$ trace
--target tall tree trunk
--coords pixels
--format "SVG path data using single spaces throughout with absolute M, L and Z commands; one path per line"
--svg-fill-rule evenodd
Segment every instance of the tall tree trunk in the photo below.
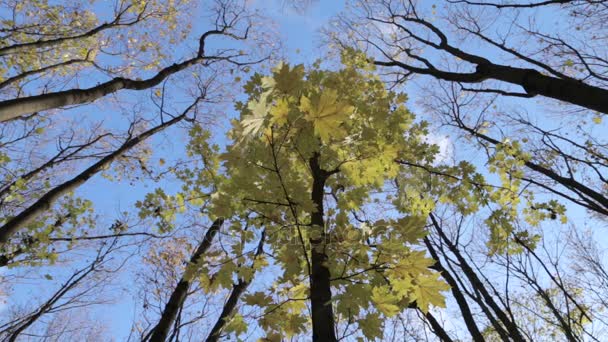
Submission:
M 311 224 L 315 234 L 310 239 L 311 249 L 311 270 L 310 279 L 313 335 L 313 341 L 338 341 L 335 334 L 333 310 L 331 301 L 332 297 L 331 291 L 330 272 L 327 266 L 326 241 L 324 215 L 324 192 L 325 182 L 328 176 L 328 172 L 322 169 L 319 164 L 319 155 L 315 154 L 309 162 L 312 171 L 313 179 L 311 198 L 317 209 L 311 215 Z
M 107 134 L 102 134 L 87 142 L 76 146 L 69 146 L 63 149 L 56 154 L 43 164 L 34 169 L 15 178 L 15 180 L 4 185 L 0 189 L 0 206 L 5 198 L 12 190 L 13 186 L 15 186 L 18 181 L 26 182 L 45 171 L 58 166 L 64 161 L 75 155 L 84 149 L 89 147 L 110 134 L 106 133 Z M 74 149 L 68 153 L 65 152 L 74 147 Z
M 239 300 L 241 295 L 245 292 L 249 284 L 249 282 L 239 279 L 238 283 L 233 285 L 233 288 L 227 301 L 226 302 L 218 319 L 211 330 L 206 340 L 208 342 L 214 342 L 219 341 L 220 336 L 222 331 L 230 319 L 235 308 Z
M 608 215 L 608 197 L 602 193 L 595 190 L 583 183 L 579 182 L 572 177 L 566 177 L 562 176 L 551 169 L 528 160 L 523 162 L 526 167 L 547 177 L 577 194 L 581 199 L 587 203 L 586 207 L 603 215 Z M 495 145 L 499 145 L 501 142 L 487 135 L 481 133 L 470 127 L 465 125 L 461 120 L 455 120 L 458 127 L 478 138 Z M 559 191 L 554 193 L 560 195 Z M 550 187 L 546 189 L 552 191 Z
M 144 80 L 136 80 L 119 77 L 86 89 L 73 89 L 0 101 L 0 122 L 11 120 L 21 116 L 59 107 L 89 103 L 105 96 L 123 89 L 138 90 L 142 90 L 151 88 L 159 84 L 170 76 L 201 62 L 208 62 L 222 60 L 231 60 L 227 57 L 215 56 L 205 56 L 205 44 L 208 37 L 215 35 L 225 35 L 237 39 L 247 39 L 247 33 L 242 38 L 225 31 L 230 27 L 226 26 L 221 29 L 209 30 L 202 34 L 199 40 L 198 52 L 196 56 L 179 63 L 175 63 L 162 69 L 152 77 Z
M 439 223 L 432 213 L 428 216 L 430 216 L 432 223 L 441 238 L 446 244 L 451 252 L 456 256 L 462 270 L 475 290 L 479 292 L 488 305 L 494 312 L 498 318 L 505 327 L 513 340 L 519 342 L 527 341 L 522 335 L 517 326 L 505 313 L 496 302 L 477 275 L 455 245 L 453 244 L 445 234 Z
M 57 186 L 45 194 L 34 203 L 0 227 L 0 246 L 7 242 L 15 233 L 44 212 L 50 209 L 53 204 L 62 196 L 76 189 L 83 184 L 100 171 L 110 166 L 112 162 L 132 148 L 144 141 L 151 136 L 184 119 L 189 111 L 197 104 L 198 100 L 187 108 L 183 113 L 164 123 L 146 131 L 135 137 L 128 140 L 118 149 L 100 160 L 85 170 L 75 177 Z
M 600 112 L 608 115 L 608 90 L 586 84 L 581 81 L 570 79 L 559 78 L 545 75 L 536 70 L 519 68 L 490 63 L 477 65 L 477 73 L 481 74 L 483 79 L 494 79 L 521 86 L 529 96 L 541 95 Z
M 25 115 L 41 111 L 65 106 L 81 104 L 92 102 L 107 95 L 123 89 L 140 90 L 151 88 L 159 84 L 169 76 L 200 62 L 206 57 L 198 56 L 178 64 L 174 64 L 165 68 L 160 71 L 153 77 L 146 80 L 134 80 L 118 77 L 90 88 L 84 89 L 74 89 L 6 100 L 0 102 L 0 122 L 7 121 Z
M 437 320 L 430 312 L 426 314 L 425 313 L 425 317 L 431 327 L 432 330 L 439 339 L 443 342 L 454 342 L 445 330 L 443 326 Z
M 475 72 L 454 72 L 439 69 L 423 58 L 419 59 L 426 62 L 424 67 L 412 65 L 399 59 L 388 57 L 387 61 L 374 60 L 374 64 L 387 67 L 396 67 L 402 69 L 408 74 L 414 73 L 431 76 L 438 79 L 452 82 L 465 83 L 479 83 L 491 79 L 501 81 L 520 86 L 525 90 L 525 96 L 532 97 L 539 95 L 555 99 L 589 109 L 608 114 L 608 90 L 584 83 L 583 81 L 570 78 L 562 74 L 560 77 L 545 75 L 534 69 L 515 67 L 493 63 L 486 58 L 466 52 L 455 46 L 449 44 L 447 36 L 437 27 L 433 23 L 417 17 L 398 15 L 402 20 L 424 26 L 439 39 L 439 43 L 434 43 L 417 36 L 412 37 L 427 46 L 440 50 L 455 57 L 477 66 Z M 520 58 L 527 59 L 520 54 Z M 541 67 L 548 67 L 544 63 Z M 387 56 L 386 52 L 379 48 Z M 422 56 L 413 56 L 417 58 Z
M 206 340 L 208 342 L 215 342 L 219 340 L 222 331 L 229 320 L 240 298 L 250 284 L 252 280 L 239 279 L 238 283 L 233 285 L 233 288 L 229 297 L 225 304 L 219 317 L 209 334 Z M 263 231 L 254 257 L 254 261 L 263 251 L 263 246 L 265 238 L 265 231 Z
M 478 342 L 484 342 L 485 340 L 478 328 L 469 306 L 455 279 L 451 275 L 443 266 L 436 251 L 432 245 L 428 237 L 424 237 L 424 242 L 431 255 L 435 260 L 434 268 L 441 273 L 442 276 L 450 286 L 452 294 L 458 305 L 465 323 L 473 341 Z
M 207 231 L 204 238 L 192 255 L 189 263 L 186 268 L 184 274 L 178 283 L 170 297 L 157 324 L 148 335 L 149 341 L 156 342 L 164 342 L 166 339 L 179 310 L 183 305 L 186 298 L 188 290 L 192 281 L 193 274 L 201 258 L 209 248 L 214 238 L 224 221 L 224 218 L 218 218 L 213 222 L 211 226 Z

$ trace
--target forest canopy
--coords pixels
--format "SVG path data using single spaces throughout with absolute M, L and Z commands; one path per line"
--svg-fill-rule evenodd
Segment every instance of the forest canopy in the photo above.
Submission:
M 350 0 L 346 1 L 133 0 L 92 1 L 0 0 L 0 301 L 0 339 L 8 341 L 524 341 L 601 341 L 607 339 L 608 271 L 603 230 L 608 229 L 607 79 L 606 20 L 608 1 L 589 1 Z

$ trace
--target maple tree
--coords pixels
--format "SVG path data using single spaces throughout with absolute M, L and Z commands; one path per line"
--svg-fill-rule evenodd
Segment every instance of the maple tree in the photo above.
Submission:
M 226 261 L 211 269 L 206 258 L 217 259 L 217 251 L 206 255 L 212 239 L 220 228 L 216 222 L 209 229 L 165 307 L 159 323 L 150 333 L 152 337 L 161 329 L 165 337 L 183 298 L 184 287 L 193 281 L 193 270 L 202 277 L 199 282 L 211 292 L 223 289 L 230 292 L 217 323 L 206 339 L 214 340 L 223 334 L 242 334 L 248 330 L 243 315 L 235 310 L 239 300 L 261 312 L 256 321 L 270 340 L 302 334 L 310 329 L 314 340 L 337 340 L 340 332 L 343 336 L 355 334 L 371 339 L 382 337 L 382 321 L 414 307 L 424 314 L 435 330 L 447 335 L 429 309 L 433 306 L 444 306 L 444 292 L 451 288 L 438 277 L 446 277 L 434 251 L 428 256 L 423 248 L 424 244 L 432 251 L 425 223 L 439 203 L 454 206 L 462 215 L 471 215 L 492 202 L 497 207 L 488 212 L 486 223 L 493 231 L 488 246 L 491 254 L 517 253 L 518 247 L 507 237 L 513 233 L 520 243 L 535 244 L 535 237 L 510 227 L 509 221 L 519 220 L 517 193 L 519 185 L 505 179 L 504 187 L 494 188 L 470 165 L 461 162 L 458 168 L 432 164 L 438 149 L 425 141 L 427 123 L 414 121 L 414 117 L 404 106 L 405 96 L 386 89 L 363 55 L 346 53 L 343 58 L 345 65 L 336 71 L 324 70 L 317 64 L 307 71 L 300 65 L 279 64 L 270 76 L 255 74 L 245 86 L 249 101 L 235 105 L 241 114 L 228 134 L 232 142 L 223 153 L 208 143 L 210 134 L 200 127 L 191 132 L 189 155 L 200 155 L 203 166 L 176 171 L 184 183 L 183 191 L 169 196 L 160 189 L 150 194 L 139 204 L 143 215 L 157 217 L 161 228 L 170 230 L 188 200 L 207 216 L 234 221 L 228 231 L 235 235 L 231 253 L 224 251 Z M 245 293 L 257 273 L 274 286 L 249 294 Z M 546 216 L 522 216 L 534 226 Z M 383 207 L 383 213 L 374 219 L 369 210 L 375 206 Z M 426 173 L 431 167 L 439 176 L 429 180 Z M 275 275 L 265 269 L 277 267 L 282 270 Z M 310 319 L 302 312 L 310 302 Z M 528 201 L 527 206 L 544 204 Z
M 188 175 L 210 172 L 221 165 L 225 172 L 202 177 L 185 192 L 176 194 L 171 198 L 201 198 L 203 194 L 193 194 L 191 189 L 213 182 L 213 192 L 209 194 L 209 215 L 213 217 L 247 217 L 248 231 L 235 248 L 234 255 L 242 255 L 243 245 L 252 244 L 256 229 L 262 237 L 251 262 L 227 262 L 213 274 L 221 275 L 221 282 L 210 287 L 232 288 L 232 307 L 225 310 L 223 319 L 241 320 L 231 312 L 254 275 L 270 265 L 284 269 L 272 289 L 243 296 L 243 301 L 264 311 L 258 323 L 270 337 L 303 333 L 306 329 L 305 301 L 310 301 L 313 340 L 336 340 L 335 324 L 343 320 L 360 324 L 367 338 L 379 337 L 381 316 L 392 316 L 412 304 L 427 314 L 431 305 L 443 305 L 442 291 L 448 288 L 428 266 L 434 262 L 416 248 L 417 242 L 424 234 L 423 209 L 396 205 L 396 219 L 384 218 L 369 225 L 387 228 L 372 230 L 357 238 L 366 229 L 354 219 L 357 210 L 372 202 L 372 191 L 382 190 L 401 170 L 394 161 L 397 157 L 410 158 L 415 156 L 400 151 L 427 150 L 421 158 L 432 159 L 435 149 L 422 141 L 426 124 L 413 122 L 413 115 L 403 106 L 404 96 L 385 90 L 381 81 L 371 74 L 352 65 L 337 71 L 327 71 L 314 67 L 306 73 L 303 66 L 279 64 L 271 76 L 254 75 L 245 87 L 250 97 L 249 102 L 237 104 L 241 117 L 229 134 L 233 142 L 222 156 L 209 156 L 213 149 L 196 144 L 192 150 L 203 154 L 210 165 L 204 170 L 181 171 Z M 142 208 L 153 208 L 158 202 L 154 193 L 141 204 Z M 160 215 L 170 221 L 174 214 L 167 212 Z M 191 136 L 200 139 L 209 135 L 198 132 Z M 234 271 L 239 281 L 233 286 L 231 275 Z M 221 332 L 217 329 L 211 332 L 210 339 Z M 170 299 L 165 311 L 174 306 Z M 325 198 L 331 188 L 331 201 Z M 349 300 L 353 297 L 360 298 L 362 302 Z M 152 210 L 145 209 L 144 214 L 153 214 Z M 285 319 L 290 323 L 286 326 L 280 323 Z M 199 267 L 206 262 L 193 262 Z M 203 265 L 202 274 L 209 271 Z M 172 315 L 164 314 L 160 321 Z
M 334 323 L 342 320 L 353 321 L 369 319 L 372 311 L 361 317 L 355 316 L 362 310 L 370 310 L 364 303 L 348 303 L 348 297 L 370 298 L 376 307 L 377 314 L 391 316 L 414 301 L 426 312 L 430 303 L 441 304 L 438 290 L 446 289 L 426 267 L 432 261 L 403 242 L 415 243 L 424 227 L 408 226 L 406 217 L 402 221 L 385 219 L 372 225 L 385 225 L 394 228 L 368 236 L 371 241 L 386 240 L 374 247 L 357 240 L 349 241 L 348 236 L 361 230 L 352 221 L 351 212 L 370 202 L 370 191 L 383 189 L 384 184 L 400 172 L 394 161 L 403 151 L 426 148 L 421 139 L 425 124 L 413 124 L 413 117 L 403 106 L 404 97 L 385 91 L 380 81 L 350 66 L 335 72 L 314 69 L 305 74 L 302 66 L 290 67 L 284 63 L 275 69 L 273 76 L 255 79 L 246 86 L 254 98 L 246 107 L 242 105 L 242 123 L 230 134 L 239 141 L 228 150 L 226 168 L 235 186 L 224 191 L 233 198 L 239 198 L 237 190 L 244 191 L 242 197 L 252 203 L 246 207 L 276 221 L 264 224 L 268 236 L 279 236 L 295 242 L 301 248 L 277 249 L 284 272 L 278 283 L 278 287 L 300 286 L 309 280 L 313 340 L 335 340 Z M 401 207 L 402 213 L 412 219 L 425 213 Z M 280 234 L 268 229 L 275 225 L 287 232 Z M 333 203 L 324 198 L 327 189 L 331 189 Z M 334 297 L 345 298 L 336 303 L 336 314 L 331 303 Z M 256 185 L 257 191 L 246 189 L 244 183 Z M 427 159 L 432 155 L 432 148 L 427 146 Z M 367 286 L 353 283 L 370 282 Z M 396 243 L 393 234 L 401 237 Z

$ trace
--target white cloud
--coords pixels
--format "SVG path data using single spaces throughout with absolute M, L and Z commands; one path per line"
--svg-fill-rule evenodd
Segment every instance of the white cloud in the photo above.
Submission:
M 447 135 L 443 135 L 435 134 L 431 133 L 425 137 L 427 142 L 433 144 L 438 145 L 439 149 L 439 153 L 437 154 L 436 159 L 434 163 L 435 165 L 452 159 L 454 150 L 454 146 L 451 140 Z

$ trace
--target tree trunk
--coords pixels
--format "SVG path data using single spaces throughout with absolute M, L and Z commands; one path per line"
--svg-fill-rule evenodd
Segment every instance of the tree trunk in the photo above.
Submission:
M 456 256 L 461 268 L 473 287 L 479 292 L 488 305 L 494 312 L 498 318 L 506 328 L 511 338 L 515 341 L 520 342 L 524 342 L 526 341 L 519 330 L 516 324 L 511 320 L 509 318 L 492 297 L 482 282 L 454 244 L 447 237 L 433 214 L 431 212 L 430 217 L 433 225 L 436 229 L 441 238 L 446 244 L 451 252 Z
M 123 89 L 140 90 L 151 88 L 159 84 L 169 76 L 189 67 L 205 59 L 203 56 L 198 56 L 178 64 L 174 64 L 161 70 L 153 77 L 146 80 L 132 80 L 119 77 L 90 88 L 84 89 L 75 89 L 13 99 L 0 102 L 0 122 L 7 121 L 25 115 L 41 111 L 65 106 L 89 103 L 105 96 Z
M 111 163 L 126 152 L 151 136 L 180 121 L 185 118 L 187 113 L 197 104 L 198 100 L 187 108 L 181 115 L 177 116 L 171 120 L 150 129 L 127 141 L 118 149 L 100 160 L 85 170 L 75 177 L 57 186 L 45 194 L 30 206 L 4 224 L 0 229 L 0 246 L 7 242 L 11 236 L 45 211 L 49 210 L 54 203 L 62 196 L 76 189 L 87 181 L 98 172 L 110 166 Z
M 424 242 L 431 255 L 435 260 L 434 268 L 441 273 L 442 276 L 450 286 L 453 295 L 460 309 L 464 321 L 473 341 L 476 342 L 484 342 L 485 340 L 478 328 L 473 315 L 468 304 L 455 279 L 451 275 L 443 266 L 439 258 L 428 237 L 424 237 Z
M 439 339 L 443 342 L 454 342 L 454 341 L 447 333 L 443 327 L 431 313 L 430 312 L 424 315 L 426 319 L 430 325 L 432 330 Z
M 540 95 L 583 107 L 603 113 L 608 115 L 608 90 L 586 84 L 581 81 L 553 77 L 544 75 L 533 69 L 525 69 L 493 64 L 481 64 L 477 66 L 477 71 L 490 78 L 514 84 L 519 85 L 531 96 Z
M 120 20 L 125 11 L 123 11 L 114 18 L 112 22 L 102 24 L 86 32 L 72 36 L 61 37 L 52 39 L 42 40 L 38 40 L 31 42 L 16 44 L 7 46 L 0 48 L 0 56 L 23 53 L 28 50 L 39 49 L 47 49 L 68 42 L 88 38 L 86 37 L 91 37 L 107 29 L 128 25 L 119 23 Z
M 241 296 L 246 291 L 252 280 L 252 279 L 247 280 L 239 279 L 238 283 L 233 285 L 233 288 L 229 297 L 225 304 L 221 313 L 206 340 L 208 342 L 218 342 L 220 335 L 230 318 Z M 265 230 L 263 232 L 254 257 L 254 261 L 263 251 L 263 246 L 265 238 Z
M 325 251 L 326 245 L 326 240 L 324 218 L 324 190 L 325 182 L 328 176 L 327 171 L 321 169 L 318 160 L 319 156 L 316 153 L 309 162 L 312 171 L 313 179 L 311 198 L 316 207 L 316 211 L 311 214 L 311 222 L 312 228 L 317 234 L 310 239 L 311 247 L 311 271 L 310 278 L 312 315 L 313 341 L 337 341 L 335 333 L 333 311 L 331 300 L 332 299 L 330 277 L 330 272 L 327 266 L 328 257 Z
M 164 309 L 160 319 L 156 326 L 151 331 L 149 341 L 154 342 L 164 342 L 166 339 L 179 310 L 183 305 L 187 295 L 188 290 L 192 281 L 193 270 L 197 268 L 197 265 L 203 255 L 210 247 L 214 237 L 216 235 L 224 221 L 224 218 L 218 218 L 213 222 L 211 226 L 207 231 L 204 238 L 192 255 L 189 263 L 184 274 L 175 288 L 168 301 Z

